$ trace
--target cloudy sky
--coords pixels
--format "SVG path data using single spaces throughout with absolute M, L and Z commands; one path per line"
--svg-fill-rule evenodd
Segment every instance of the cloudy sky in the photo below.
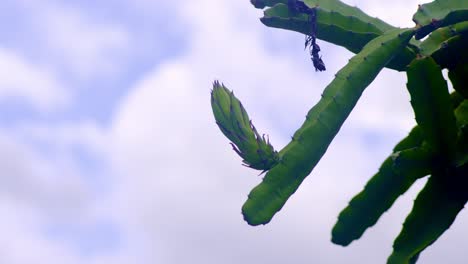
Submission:
M 0 6 L 0 187 L 0 263 L 13 264 L 47 263 L 54 264 L 105 264 L 258 263 L 383 263 L 391 251 L 391 245 L 425 180 L 421 180 L 359 240 L 344 248 L 330 243 L 330 232 L 338 214 L 378 168 L 393 146 L 414 124 L 403 74 L 385 70 L 368 89 L 322 160 L 298 191 L 268 226 L 250 227 L 242 219 L 240 209 L 249 191 L 262 180 L 255 171 L 245 168 L 215 125 L 210 107 L 210 91 L 213 80 L 218 79 L 235 92 L 245 105 L 260 132 L 268 134 L 276 149 L 281 149 L 303 121 L 307 110 L 317 102 L 323 89 L 352 54 L 342 48 L 320 42 L 328 71 L 316 74 L 303 47 L 304 35 L 265 27 L 257 20 L 263 14 L 247 1 L 210 0 L 182 1 L 145 0 L 116 0 L 112 1 L 2 0 Z M 421 256 L 420 263 L 466 263 L 466 251 L 457 245 L 466 244 L 468 215 L 463 211 L 450 230 Z M 422 1 L 406 0 L 380 1 L 347 0 L 352 4 L 397 26 L 412 26 L 411 15 Z

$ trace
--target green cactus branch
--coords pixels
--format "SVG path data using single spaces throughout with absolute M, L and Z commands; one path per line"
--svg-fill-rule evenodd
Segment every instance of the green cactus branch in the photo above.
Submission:
M 416 147 L 420 147 L 424 140 L 421 128 L 419 126 L 415 126 L 410 132 L 407 137 L 406 137 L 402 140 L 394 147 L 393 151 L 394 153 L 400 151 Z
M 450 38 L 441 45 L 441 48 L 432 53 L 431 56 L 437 63 L 441 68 L 446 68 L 451 69 L 455 67 L 459 64 L 465 64 L 468 60 L 468 51 L 466 48 L 468 45 L 468 34 L 458 35 Z
M 450 95 L 451 100 L 455 110 L 456 109 L 457 109 L 460 104 L 464 103 L 464 100 L 468 98 L 464 98 L 456 89 Z
M 468 100 L 464 100 L 460 105 L 455 111 L 455 114 L 457 118 L 457 125 L 459 129 L 457 137 L 457 144 L 456 155 L 455 159 L 454 166 L 459 167 L 465 165 L 468 161 Z
M 424 37 L 436 29 L 468 20 L 468 1 L 464 0 L 436 0 L 427 4 L 419 5 L 417 12 L 413 15 L 413 20 L 419 28 L 418 32 L 416 34 L 416 39 L 420 39 Z
M 353 17 L 357 20 L 367 24 L 371 24 L 373 28 L 374 27 L 378 29 L 380 34 L 395 28 L 387 23 L 377 18 L 372 17 L 368 15 L 360 9 L 346 4 L 338 0 L 306 0 L 302 1 L 309 7 L 318 7 L 331 13 L 338 13 L 343 16 L 348 17 Z M 262 9 L 266 7 L 272 7 L 278 4 L 288 4 L 288 0 L 251 0 L 251 3 L 257 8 Z
M 468 100 L 465 99 L 463 102 L 461 102 L 454 112 L 456 116 L 457 120 L 457 125 L 460 129 L 465 126 L 468 125 Z M 468 147 L 468 145 L 464 145 L 462 146 Z
M 440 68 L 431 57 L 416 58 L 409 66 L 407 73 L 408 81 L 407 86 L 411 96 L 411 103 L 415 112 L 416 120 L 425 138 L 435 153 L 439 153 L 440 156 L 450 160 L 454 153 L 456 144 L 457 132 L 455 118 L 451 103 L 447 84 L 443 76 Z
M 383 213 L 389 209 L 397 198 L 408 190 L 417 179 L 418 179 L 431 173 L 432 155 L 425 147 L 417 147 L 397 152 L 386 159 L 380 168 L 378 173 L 372 177 L 370 181 L 365 186 L 363 191 L 353 198 L 349 203 L 348 207 L 341 212 L 335 225 L 332 231 L 332 241 L 333 243 L 345 246 L 351 243 L 352 241 L 360 238 L 366 229 L 374 225 Z
M 317 8 L 317 18 L 316 22 L 317 30 L 317 38 L 343 47 L 354 53 L 360 52 L 365 45 L 371 40 L 383 34 L 383 32 L 394 28 L 381 25 L 372 18 L 368 17 L 364 20 L 357 16 L 349 15 L 357 12 L 344 12 L 342 8 L 336 9 L 340 11 L 329 10 L 320 5 Z M 260 20 L 267 26 L 291 30 L 307 35 L 310 34 L 310 23 L 306 14 L 297 14 L 291 11 L 287 5 L 280 3 L 264 11 L 264 17 Z M 400 71 L 403 71 L 408 64 L 415 58 L 414 45 L 406 48 L 388 63 L 387 67 Z M 384 31 L 380 28 L 386 28 Z M 374 24 L 370 21 L 376 22 Z
M 346 48 L 354 53 L 358 53 L 368 42 L 381 34 L 378 29 L 369 24 L 363 22 L 358 20 L 354 17 L 347 17 L 335 12 L 331 12 L 322 8 L 317 8 L 317 38 L 342 46 Z M 296 31 L 306 35 L 310 34 L 310 23 L 306 14 L 293 14 L 286 4 L 278 4 L 273 7 L 265 10 L 263 19 L 261 18 L 262 23 L 267 26 Z M 363 28 L 363 30 L 358 30 L 358 28 Z M 348 41 L 350 37 L 353 41 Z
M 322 99 L 311 109 L 307 115 L 306 120 L 299 130 L 294 134 L 293 139 L 285 148 L 280 151 L 280 163 L 268 171 L 262 183 L 253 189 L 242 209 L 245 220 L 252 225 L 256 225 L 268 223 L 276 212 L 280 210 L 289 198 L 297 189 L 301 183 L 312 170 L 326 151 L 329 145 L 345 120 L 354 107 L 364 90 L 373 80 L 390 59 L 405 46 L 414 33 L 414 29 L 401 29 L 388 32 L 384 35 L 373 40 L 366 45 L 361 52 L 353 57 L 346 66 L 337 73 L 335 78 L 325 89 L 322 95 Z
M 446 172 L 434 173 L 429 179 L 427 183 L 416 199 L 412 211 L 404 222 L 402 231 L 396 239 L 393 246 L 393 252 L 388 260 L 387 264 L 397 264 L 408 263 L 410 259 L 431 244 L 451 226 L 459 212 L 461 211 L 468 200 L 467 191 L 459 186 L 468 186 L 468 179 L 466 176 L 468 172 L 464 167 Z
M 414 182 L 418 179 L 429 174 L 438 167 L 434 153 L 428 149 L 429 144 L 425 142 L 422 130 L 418 125 L 410 131 L 409 135 L 395 146 L 393 154 L 388 157 L 381 166 L 378 173 L 372 177 L 361 192 L 352 199 L 347 207 L 341 212 L 335 225 L 332 231 L 332 242 L 341 245 L 347 245 L 353 241 L 360 238 L 366 229 L 374 225 L 383 213 L 389 209 L 398 197 L 405 193 Z M 468 114 L 468 101 L 462 101 L 455 91 L 452 95 L 452 109 L 456 109 L 455 113 L 459 127 L 468 124 L 466 115 Z M 457 144 L 459 153 L 466 153 L 466 147 L 464 147 L 465 152 L 462 151 L 464 144 Z
M 455 36 L 464 34 L 468 34 L 468 21 L 462 22 L 445 27 L 440 28 L 431 33 L 426 40 L 425 40 L 419 45 L 420 53 L 425 56 L 430 56 L 436 51 L 442 48 L 446 45 L 446 41 Z
M 294 31 L 307 35 L 305 46 L 309 48 L 315 68 L 321 71 L 326 69 L 319 54 L 320 48 L 315 42 L 316 38 L 344 47 L 357 54 L 335 75 L 334 80 L 326 86 L 319 101 L 309 111 L 303 124 L 294 134 L 291 141 L 279 152 L 275 151 L 268 139 L 258 133 L 241 103 L 225 86 L 216 81 L 211 94 L 211 103 L 216 122 L 223 134 L 230 140 L 235 152 L 242 157 L 245 166 L 266 172 L 262 182 L 251 191 L 242 209 L 244 220 L 251 225 L 267 224 L 294 193 L 320 160 L 366 88 L 384 67 L 406 72 L 408 89 L 417 124 L 404 139 L 395 146 L 392 153 L 383 163 L 378 171 L 340 214 L 332 232 L 332 242 L 344 246 L 361 237 L 368 228 L 376 224 L 381 215 L 420 178 L 430 175 L 426 185 L 416 198 L 413 208 L 405 221 L 401 232 L 394 242 L 393 252 L 386 262 L 392 264 L 415 264 L 421 253 L 438 239 L 451 225 L 468 200 L 468 48 L 468 0 L 437 0 L 420 6 L 413 17 L 416 27 L 407 29 L 398 29 L 338 0 L 250 0 L 255 7 L 264 10 L 264 17 L 260 19 L 266 26 Z M 448 69 L 448 76 L 455 91 L 450 95 L 447 83 L 442 74 L 442 69 Z M 416 40 L 430 35 L 422 41 Z
M 468 99 L 468 64 L 466 63 L 460 63 L 448 71 L 448 75 L 454 89 L 462 96 L 466 99 Z
M 451 104 L 455 114 L 457 125 L 459 128 L 465 124 L 468 124 L 467 118 L 468 108 L 467 110 L 468 104 L 464 99 L 456 90 L 450 94 L 450 98 Z M 424 139 L 423 133 L 420 126 L 416 125 L 409 133 L 408 136 L 401 140 L 393 149 L 393 153 L 408 149 L 414 148 L 422 146 Z

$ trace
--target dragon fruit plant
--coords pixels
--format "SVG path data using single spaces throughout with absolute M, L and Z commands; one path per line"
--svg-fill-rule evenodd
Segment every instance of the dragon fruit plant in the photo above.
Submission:
M 266 138 L 257 132 L 241 102 L 222 84 L 215 80 L 211 96 L 211 103 L 216 122 L 222 132 L 232 143 L 233 148 L 243 159 L 244 165 L 266 173 L 262 182 L 251 191 L 242 209 L 245 221 L 251 225 L 267 224 L 283 206 L 317 164 L 364 91 L 384 67 L 406 73 L 408 89 L 417 124 L 394 148 L 392 153 L 383 163 L 378 171 L 340 214 L 332 232 L 332 242 L 344 246 L 361 237 L 366 229 L 374 225 L 382 214 L 389 209 L 398 197 L 406 192 L 416 180 L 428 176 L 428 181 L 415 200 L 411 211 L 404 222 L 401 232 L 395 240 L 392 253 L 386 263 L 415 263 L 420 253 L 439 238 L 451 225 L 468 200 L 468 0 L 436 0 L 427 4 L 419 5 L 413 19 L 416 25 L 412 28 L 396 28 L 379 19 L 371 17 L 359 9 L 336 0 L 250 0 L 256 8 L 265 9 L 261 22 L 267 26 L 295 31 L 306 35 L 305 45 L 309 48 L 311 59 L 316 71 L 326 70 L 317 42 L 317 38 L 343 47 L 356 54 L 337 74 L 335 78 L 324 90 L 320 101 L 310 109 L 303 124 L 284 148 L 277 152 Z M 449 78 L 455 91 L 449 94 L 448 85 L 442 74 L 442 69 L 447 69 Z

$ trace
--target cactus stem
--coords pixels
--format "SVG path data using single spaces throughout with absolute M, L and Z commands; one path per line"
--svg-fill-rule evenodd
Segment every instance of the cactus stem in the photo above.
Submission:
M 431 20 L 431 24 L 437 27 L 438 27 L 438 26 L 440 23 L 440 21 L 434 18 L 432 19 Z

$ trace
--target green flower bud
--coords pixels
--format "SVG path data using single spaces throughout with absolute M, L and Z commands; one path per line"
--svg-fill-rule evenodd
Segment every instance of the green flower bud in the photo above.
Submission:
M 234 96 L 233 92 L 228 90 L 225 86 L 217 81 L 213 82 L 213 89 L 211 93 L 211 104 L 216 123 L 224 135 L 230 140 L 234 151 L 243 158 L 243 162 L 245 166 L 265 172 L 278 163 L 279 158 L 278 154 L 270 143 L 268 137 L 259 134 L 249 118 L 248 114 L 240 101 Z

